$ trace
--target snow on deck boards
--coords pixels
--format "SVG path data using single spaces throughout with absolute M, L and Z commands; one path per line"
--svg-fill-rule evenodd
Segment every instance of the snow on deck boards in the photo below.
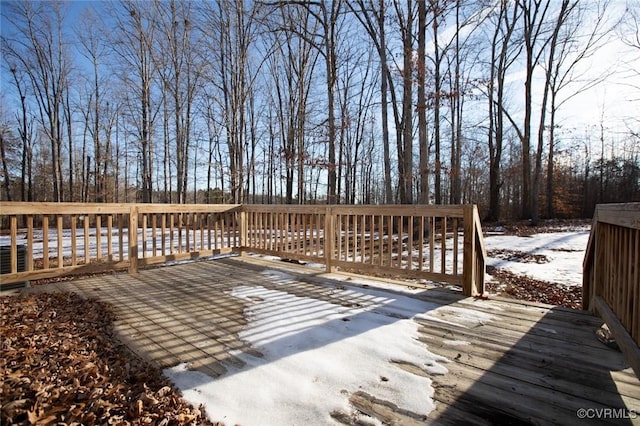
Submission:
M 355 424 L 369 421 L 373 424 L 491 424 L 513 422 L 572 424 L 580 422 L 577 410 L 622 409 L 631 417 L 640 411 L 640 382 L 617 351 L 607 348 L 596 339 L 594 331 L 603 321 L 583 312 L 506 300 L 478 300 L 439 290 L 415 291 L 374 289 L 375 280 L 340 276 L 281 262 L 270 262 L 249 258 L 230 258 L 143 270 L 137 275 L 120 274 L 95 277 L 46 286 L 104 300 L 114 305 L 118 318 L 115 325 L 121 339 L 137 354 L 163 368 L 173 367 L 176 382 L 196 374 L 200 382 L 184 382 L 186 398 L 207 392 L 208 384 L 229 380 L 229 385 L 213 391 L 241 392 L 243 385 L 248 395 L 260 388 L 274 390 L 277 383 L 253 383 L 258 372 L 267 380 L 278 381 L 278 371 L 297 369 L 301 373 L 280 379 L 288 386 L 298 386 L 293 380 L 304 383 L 296 401 L 284 401 L 287 395 L 264 393 L 261 404 L 278 403 L 256 409 L 277 412 L 278 416 L 262 417 L 260 422 L 244 419 L 242 425 L 267 424 L 265 418 L 281 424 L 288 414 L 309 424 Z M 354 377 L 326 402 L 309 393 L 319 382 L 328 382 L 348 373 L 342 370 L 350 359 L 326 359 L 332 352 L 324 352 L 316 363 L 309 355 L 320 349 L 342 351 L 354 349 L 346 358 L 361 357 L 359 364 L 382 358 L 371 373 L 351 367 Z M 595 423 L 638 423 L 640 419 L 591 419 Z M 307 378 L 312 364 L 321 364 L 327 374 Z M 208 403 L 211 419 L 224 420 L 225 413 L 219 413 Z M 373 349 L 362 345 L 381 336 L 390 344 L 377 342 Z M 180 371 L 185 364 L 198 373 Z M 333 392 L 329 384 L 322 392 Z M 220 409 L 233 409 L 221 403 Z M 244 377 L 248 382 L 232 381 Z M 377 334 L 388 329 L 391 334 Z

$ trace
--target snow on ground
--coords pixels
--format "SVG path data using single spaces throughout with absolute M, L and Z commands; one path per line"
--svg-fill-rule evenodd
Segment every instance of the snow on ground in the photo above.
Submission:
M 229 425 L 316 425 L 337 424 L 329 414 L 333 412 L 343 412 L 375 425 L 380 423 L 357 412 L 349 403 L 350 395 L 360 390 L 398 405 L 402 409 L 425 415 L 434 409 L 433 392 L 430 379 L 409 373 L 389 361 L 399 361 L 412 363 L 433 374 L 445 374 L 448 360 L 429 352 L 425 346 L 417 341 L 419 325 L 411 318 L 424 317 L 452 322 L 465 327 L 473 327 L 492 320 L 492 316 L 465 309 L 438 305 L 377 290 L 344 286 L 334 291 L 340 298 L 359 302 L 349 307 L 260 287 L 238 286 L 230 294 L 248 302 L 245 314 L 249 323 L 239 336 L 264 355 L 261 359 L 244 353 L 235 353 L 247 364 L 241 368 L 228 366 L 228 372 L 215 379 L 182 365 L 167 369 L 163 372 L 179 387 L 188 401 L 195 405 L 204 404 L 212 421 L 222 421 Z M 266 271 L 265 275 L 284 282 L 292 278 L 277 271 Z
M 587 227 L 581 230 L 535 234 L 527 237 L 511 235 L 491 235 L 485 238 L 485 244 L 488 252 L 495 250 L 506 250 L 522 252 L 528 255 L 543 255 L 547 263 L 541 263 L 502 259 L 497 257 L 488 257 L 486 265 L 507 270 L 518 275 L 525 275 L 534 279 L 566 285 L 582 285 L 582 264 L 589 236 L 589 229 Z

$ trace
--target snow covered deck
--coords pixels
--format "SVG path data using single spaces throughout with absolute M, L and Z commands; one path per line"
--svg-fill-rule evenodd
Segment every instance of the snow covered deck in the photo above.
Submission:
M 332 274 L 287 263 L 244 257 L 183 264 L 140 271 L 138 275 L 107 275 L 47 286 L 99 298 L 114 305 L 118 316 L 116 327 L 121 339 L 140 356 L 161 366 L 192 403 L 205 403 L 211 419 L 244 426 L 278 424 L 450 424 L 489 424 L 515 422 L 574 424 L 586 417 L 592 422 L 640 422 L 640 382 L 620 353 L 601 344 L 593 332 L 603 321 L 587 313 L 513 301 L 472 299 L 444 290 L 409 289 L 354 276 Z

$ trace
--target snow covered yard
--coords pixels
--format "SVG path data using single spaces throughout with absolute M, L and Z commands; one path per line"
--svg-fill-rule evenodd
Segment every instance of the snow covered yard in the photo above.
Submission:
M 590 232 L 589 227 L 582 227 L 571 231 L 564 231 L 539 233 L 528 236 L 490 234 L 485 239 L 488 256 L 487 265 L 500 269 L 504 269 L 518 275 L 524 275 L 537 280 L 573 286 L 582 286 L 582 264 Z

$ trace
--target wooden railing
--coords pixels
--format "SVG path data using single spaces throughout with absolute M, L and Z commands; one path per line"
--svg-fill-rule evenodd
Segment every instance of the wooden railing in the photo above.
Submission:
M 583 307 L 601 316 L 608 325 L 621 349 L 625 354 L 636 374 L 640 377 L 640 207 L 640 203 L 598 205 L 596 209 L 583 265 Z
M 381 206 L 328 206 L 246 205 L 242 208 L 245 226 L 243 250 L 291 259 L 323 263 L 328 271 L 341 270 L 383 276 L 398 276 L 419 278 L 462 286 L 465 294 L 475 296 L 484 292 L 485 251 L 477 208 L 471 205 L 459 206 L 395 205 Z
M 182 205 L 148 204 L 3 203 L 0 209 L 0 245 L 10 247 L 10 272 L 2 271 L 1 282 L 7 283 L 79 273 L 126 269 L 133 274 L 141 266 L 234 251 L 274 255 L 283 258 L 323 263 L 328 271 L 342 270 L 382 276 L 399 276 L 419 278 L 462 286 L 465 295 L 478 295 L 484 292 L 485 250 L 476 206 L 301 206 L 279 205 Z M 26 251 L 26 266 L 24 271 L 18 271 L 17 256 L 22 245 Z
M 222 253 L 229 253 L 240 247 L 241 226 L 240 219 L 241 205 L 177 205 L 155 204 L 137 204 L 135 208 L 138 219 L 138 249 L 133 248 L 130 252 L 138 255 L 130 258 L 140 266 L 171 261 L 190 259 Z M 132 224 L 131 229 L 137 228 Z
M 90 273 L 126 269 L 135 273 L 140 266 L 233 251 L 240 244 L 240 227 L 238 221 L 239 205 L 180 205 L 158 204 L 91 204 L 69 203 L 3 203 L 0 207 L 0 246 L 10 250 L 9 271 L 3 270 L 0 280 L 3 284 L 61 276 L 77 273 Z M 18 271 L 18 250 L 23 248 L 25 259 L 23 271 Z

